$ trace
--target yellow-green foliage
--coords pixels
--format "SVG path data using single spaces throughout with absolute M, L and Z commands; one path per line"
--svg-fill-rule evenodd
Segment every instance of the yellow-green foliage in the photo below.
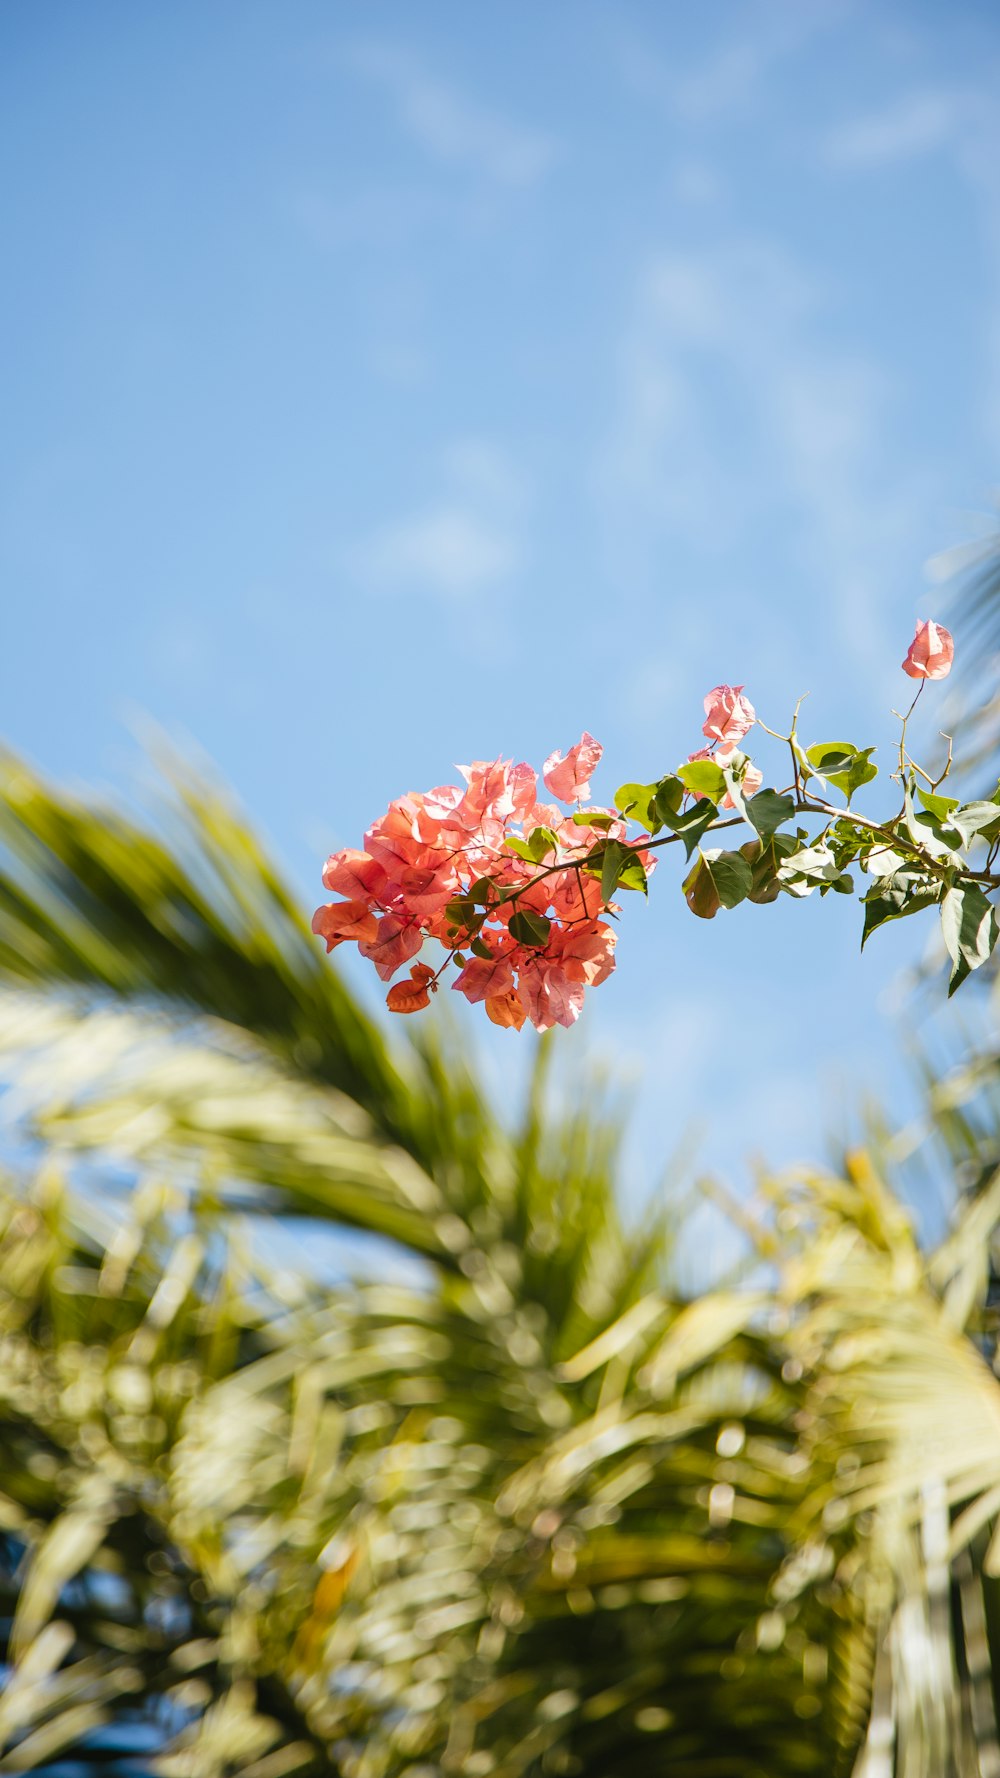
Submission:
M 0 1696 L 0 1770 L 34 1769 L 88 1745 L 103 1772 L 149 1770 L 174 1778 L 568 1773 L 588 1778 L 779 1778 L 794 1774 L 932 1777 L 997 1771 L 989 1640 L 995 1605 L 990 1527 L 1000 1502 L 1000 1390 L 987 1361 L 994 1337 L 982 1309 L 1000 1188 L 986 1183 L 947 1242 L 928 1258 L 871 1162 L 857 1156 L 839 1177 L 761 1183 L 756 1264 L 746 1283 L 684 1304 L 669 1287 L 667 1225 L 627 1231 L 615 1206 L 615 1130 L 603 1113 L 556 1115 L 539 1075 L 522 1123 L 490 1114 L 468 1063 L 443 1044 L 391 1055 L 315 948 L 288 894 L 224 799 L 182 778 L 154 837 L 119 813 L 68 802 L 10 760 L 0 814 L 0 1073 L 10 1083 L 8 1169 L 0 1194 L 0 1588 L 8 1677 Z M 408 1284 L 373 1251 L 360 1279 L 290 1274 L 268 1240 L 274 1217 L 364 1231 L 412 1255 Z

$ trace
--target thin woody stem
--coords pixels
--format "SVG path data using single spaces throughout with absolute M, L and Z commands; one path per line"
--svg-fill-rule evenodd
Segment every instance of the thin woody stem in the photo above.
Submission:
M 902 724 L 899 747 L 899 775 L 901 782 L 905 775 L 906 763 L 905 744 L 907 724 L 915 709 L 927 680 L 922 678 L 909 708 L 904 715 L 894 710 L 892 713 L 900 718 Z
M 931 782 L 931 790 L 935 791 L 947 778 L 951 770 L 953 759 L 953 737 L 945 734 L 941 731 L 941 738 L 945 738 L 948 743 L 948 750 L 946 762 L 943 770 L 939 777 Z
M 934 859 L 909 837 L 852 810 L 827 803 L 818 798 L 805 796 L 801 791 L 794 797 L 796 813 L 825 815 L 829 820 L 843 819 L 879 839 L 887 845 L 916 859 L 936 875 L 945 876 L 954 868 Z M 535 883 L 551 875 L 570 869 L 579 873 L 589 853 L 581 859 L 559 861 L 538 871 L 529 883 L 504 898 L 506 903 L 514 902 Z M 619 842 L 635 852 L 658 850 L 680 842 L 684 836 L 672 833 L 656 838 L 651 837 Z M 957 872 L 958 880 L 972 881 L 1000 888 L 1000 875 L 966 869 Z M 738 814 L 712 823 L 705 831 L 710 834 L 746 824 L 744 817 Z

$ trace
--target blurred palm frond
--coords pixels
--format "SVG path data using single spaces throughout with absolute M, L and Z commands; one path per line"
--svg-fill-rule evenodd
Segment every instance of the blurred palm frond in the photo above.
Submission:
M 166 1778 L 575 1774 L 683 1778 L 952 1778 L 999 1772 L 992 1656 L 1000 1624 L 993 1528 L 1000 1505 L 1000 1401 L 989 1277 L 1000 1199 L 987 1150 L 998 1126 L 986 1109 L 963 1130 L 979 1156 L 978 1184 L 945 1241 L 927 1256 L 872 1161 L 766 1184 L 754 1282 L 683 1303 L 669 1289 L 667 1216 L 626 1227 L 616 1201 L 617 1128 L 592 1093 L 557 1115 L 544 1083 L 545 1046 L 523 1118 L 496 1119 L 467 1058 L 440 1035 L 394 1053 L 320 956 L 281 880 L 224 798 L 181 774 L 156 829 L 59 793 L 9 758 L 0 795 L 0 1076 L 7 1084 L 8 1169 L 0 1200 L 0 1769 L 164 1774 Z M 317 1223 L 392 1242 L 421 1261 L 415 1282 L 288 1271 L 268 1231 Z
M 956 632 L 958 644 L 954 688 L 946 708 L 945 725 L 960 735 L 956 768 L 992 791 L 1000 768 L 997 738 L 1000 733 L 1000 694 L 997 689 L 1000 660 L 1000 526 L 973 543 L 946 552 L 932 563 L 935 577 L 946 584 L 949 619 Z

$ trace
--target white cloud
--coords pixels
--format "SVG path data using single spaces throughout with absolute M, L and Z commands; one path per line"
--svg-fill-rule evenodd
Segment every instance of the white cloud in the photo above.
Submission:
M 352 550 L 349 564 L 361 579 L 380 591 L 427 591 L 446 598 L 461 599 L 508 581 L 521 560 L 520 531 L 525 502 L 522 482 L 508 456 L 488 439 L 469 437 L 457 441 L 443 453 L 443 476 L 448 492 L 405 518 L 391 520 Z
M 621 348 L 620 407 L 600 475 L 612 572 L 642 598 L 652 596 L 678 540 L 725 556 L 738 536 L 772 513 L 835 612 L 845 645 L 861 668 L 872 668 L 889 642 L 878 633 L 887 577 L 897 575 L 922 492 L 915 476 L 892 479 L 885 445 L 892 418 L 893 390 L 878 364 L 841 346 L 822 345 L 826 297 L 788 256 L 765 241 L 751 239 L 704 251 L 654 253 L 640 278 Z M 682 606 L 672 618 L 674 631 L 701 620 Z
M 907 161 L 938 149 L 949 142 L 960 114 L 962 96 L 946 90 L 931 89 L 910 94 L 892 102 L 882 109 L 841 126 L 830 137 L 826 146 L 826 158 L 832 166 L 852 170 L 865 170 Z
M 421 588 L 455 598 L 473 594 L 507 579 L 518 558 L 511 538 L 494 524 L 461 507 L 442 505 L 387 526 L 356 551 L 353 562 L 363 577 L 381 589 Z
M 349 56 L 351 67 L 382 87 L 395 102 L 401 123 L 428 154 L 441 161 L 468 165 L 499 184 L 525 187 L 536 182 L 550 169 L 556 154 L 554 141 L 545 133 L 519 124 L 482 105 L 429 72 L 413 54 L 391 44 L 371 43 L 356 46 Z
M 670 181 L 673 194 L 680 202 L 694 206 L 707 206 L 718 202 L 724 194 L 723 183 L 716 171 L 709 165 L 699 160 L 683 160 L 674 168 Z
M 521 510 L 523 503 L 523 489 L 520 479 L 506 454 L 489 441 L 478 437 L 469 437 L 456 442 L 445 454 L 445 466 L 458 486 L 469 496 L 489 503 L 495 508 L 513 514 Z
M 964 182 L 975 204 L 988 281 L 984 282 L 983 333 L 992 371 L 984 392 L 984 425 L 991 444 L 1000 442 L 1000 277 L 1000 121 L 995 98 L 1000 61 L 996 55 L 980 67 L 976 80 L 961 86 L 926 86 L 892 98 L 879 109 L 841 124 L 824 142 L 826 164 L 845 173 L 861 173 L 907 163 L 931 153 L 947 154 L 958 177 Z M 964 279 L 974 276 L 975 268 L 964 261 L 959 271 Z
M 620 72 L 634 91 L 662 106 L 681 122 L 709 126 L 731 118 L 756 102 L 769 75 L 781 62 L 797 53 L 819 33 L 841 22 L 851 10 L 850 0 L 815 0 L 807 7 L 788 6 L 784 0 L 762 0 L 743 14 L 746 28 L 740 37 L 728 30 L 724 42 L 697 64 L 679 65 L 674 57 L 669 60 L 636 34 L 621 32 L 615 45 Z

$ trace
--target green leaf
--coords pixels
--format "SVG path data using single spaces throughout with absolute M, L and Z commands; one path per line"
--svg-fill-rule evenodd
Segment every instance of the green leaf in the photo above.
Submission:
M 647 880 L 646 871 L 641 859 L 633 848 L 628 848 L 631 854 L 621 871 L 619 877 L 619 887 L 647 894 Z
M 746 803 L 747 817 L 762 839 L 769 839 L 780 826 L 795 814 L 794 800 L 789 796 L 780 794 L 771 789 L 763 789 Z
M 780 868 L 781 881 L 789 893 L 801 897 L 811 894 L 818 888 L 830 885 L 842 872 L 830 846 L 823 839 L 812 844 L 805 835 L 806 842 L 803 846 L 797 836 L 797 844 L 783 861 Z
M 732 908 L 748 897 L 753 886 L 753 877 L 750 863 L 739 851 L 728 851 L 715 854 L 711 852 L 703 853 L 683 885 L 689 907 L 701 918 L 712 918 L 720 907 Z
M 873 746 L 861 751 L 848 743 L 818 743 L 806 749 L 806 758 L 817 774 L 826 778 L 845 794 L 849 802 L 856 789 L 877 777 L 878 768 L 871 763 L 871 755 L 875 750 Z
M 542 863 L 547 856 L 558 848 L 558 837 L 552 829 L 544 826 L 539 826 L 532 830 L 527 842 L 529 857 L 533 862 Z
M 907 869 L 877 880 L 864 898 L 865 914 L 861 945 L 862 949 L 873 932 L 890 921 L 911 915 L 937 903 L 940 898 L 941 884 L 918 870 Z
M 967 844 L 978 835 L 989 842 L 1000 835 L 1000 820 L 996 804 L 990 801 L 975 801 L 963 806 L 956 806 L 949 816 L 949 825 L 959 831 Z
M 738 851 L 726 851 L 713 858 L 708 857 L 707 863 L 721 903 L 725 908 L 732 908 L 748 897 L 752 887 L 752 873 L 749 865 Z
M 794 733 L 789 739 L 793 755 L 797 763 L 803 782 L 807 781 L 813 774 L 813 769 L 806 754 Z
M 859 752 L 846 773 L 835 773 L 830 775 L 830 781 L 842 791 L 850 802 L 856 790 L 878 777 L 878 768 L 871 760 L 871 755 L 876 749 L 872 747 Z
M 712 760 L 689 761 L 678 768 L 677 777 L 686 788 L 708 798 L 717 805 L 726 792 L 726 779 L 722 768 Z
M 547 943 L 551 929 L 551 922 L 547 917 L 532 910 L 519 908 L 511 917 L 508 930 L 518 943 L 533 947 L 542 947 Z
M 872 848 L 871 834 L 857 826 L 848 818 L 837 821 L 827 833 L 827 843 L 838 865 L 842 869 L 854 861 L 864 852 Z
M 476 918 L 474 905 L 470 898 L 454 899 L 447 903 L 444 911 L 446 919 L 454 926 L 460 928 L 467 927 Z
M 624 858 L 624 849 L 618 841 L 609 841 L 604 850 L 602 858 L 601 887 L 602 897 L 605 902 L 610 900 L 618 883 Z
M 743 794 L 743 786 L 747 767 L 750 763 L 746 754 L 735 748 L 722 766 L 726 789 L 735 812 L 745 820 L 749 820 Z
M 627 783 L 619 787 L 614 796 L 615 807 L 621 814 L 635 820 L 651 832 L 655 831 L 657 823 L 654 805 L 658 787 L 654 784 Z
M 952 827 L 950 834 L 947 829 L 942 828 L 933 815 L 926 813 L 915 814 L 913 806 L 911 787 L 904 791 L 904 817 L 903 824 L 909 837 L 931 857 L 939 860 L 950 859 L 962 848 L 961 835 Z
M 683 842 L 688 859 L 697 847 L 702 837 L 718 816 L 718 808 L 707 797 L 684 810 L 663 810 L 663 821 Z
M 477 905 L 486 906 L 490 901 L 494 890 L 493 879 L 484 876 L 473 882 L 467 893 L 467 899 Z
M 601 887 L 603 901 L 608 902 L 619 885 L 625 888 L 646 891 L 646 874 L 641 860 L 633 848 L 615 840 L 609 840 L 601 853 Z
M 835 770 L 840 771 L 846 769 L 858 751 L 851 743 L 817 743 L 806 748 L 806 758 L 818 773 L 824 776 Z
M 944 821 L 951 812 L 959 807 L 959 800 L 926 792 L 918 786 L 917 793 L 925 810 L 934 816 L 940 821 Z
M 591 827 L 606 832 L 614 822 L 615 817 L 606 813 L 597 812 L 591 813 L 585 810 L 576 810 L 570 818 L 574 825 Z
M 953 965 L 948 990 L 950 997 L 972 971 L 987 961 L 997 943 L 998 929 L 996 910 L 977 884 L 951 887 L 945 895 L 941 909 L 942 935 Z
M 721 906 L 721 901 L 704 857 L 699 855 L 683 883 L 682 888 L 689 907 L 698 918 L 713 919 Z
M 537 862 L 528 843 L 517 836 L 508 836 L 505 840 L 505 846 L 526 862 Z
M 470 949 L 475 956 L 481 959 L 490 961 L 493 960 L 493 953 L 485 942 L 478 936 L 471 940 Z
M 748 841 L 739 848 L 740 855 L 745 858 L 751 869 L 752 881 L 749 899 L 759 905 L 769 904 L 778 899 L 783 887 L 778 875 L 779 868 L 786 858 L 798 848 L 799 842 L 795 835 L 774 833 L 766 841 Z
M 658 782 L 655 788 L 654 811 L 659 823 L 669 825 L 681 810 L 686 788 L 677 776 L 672 774 L 666 776 Z

